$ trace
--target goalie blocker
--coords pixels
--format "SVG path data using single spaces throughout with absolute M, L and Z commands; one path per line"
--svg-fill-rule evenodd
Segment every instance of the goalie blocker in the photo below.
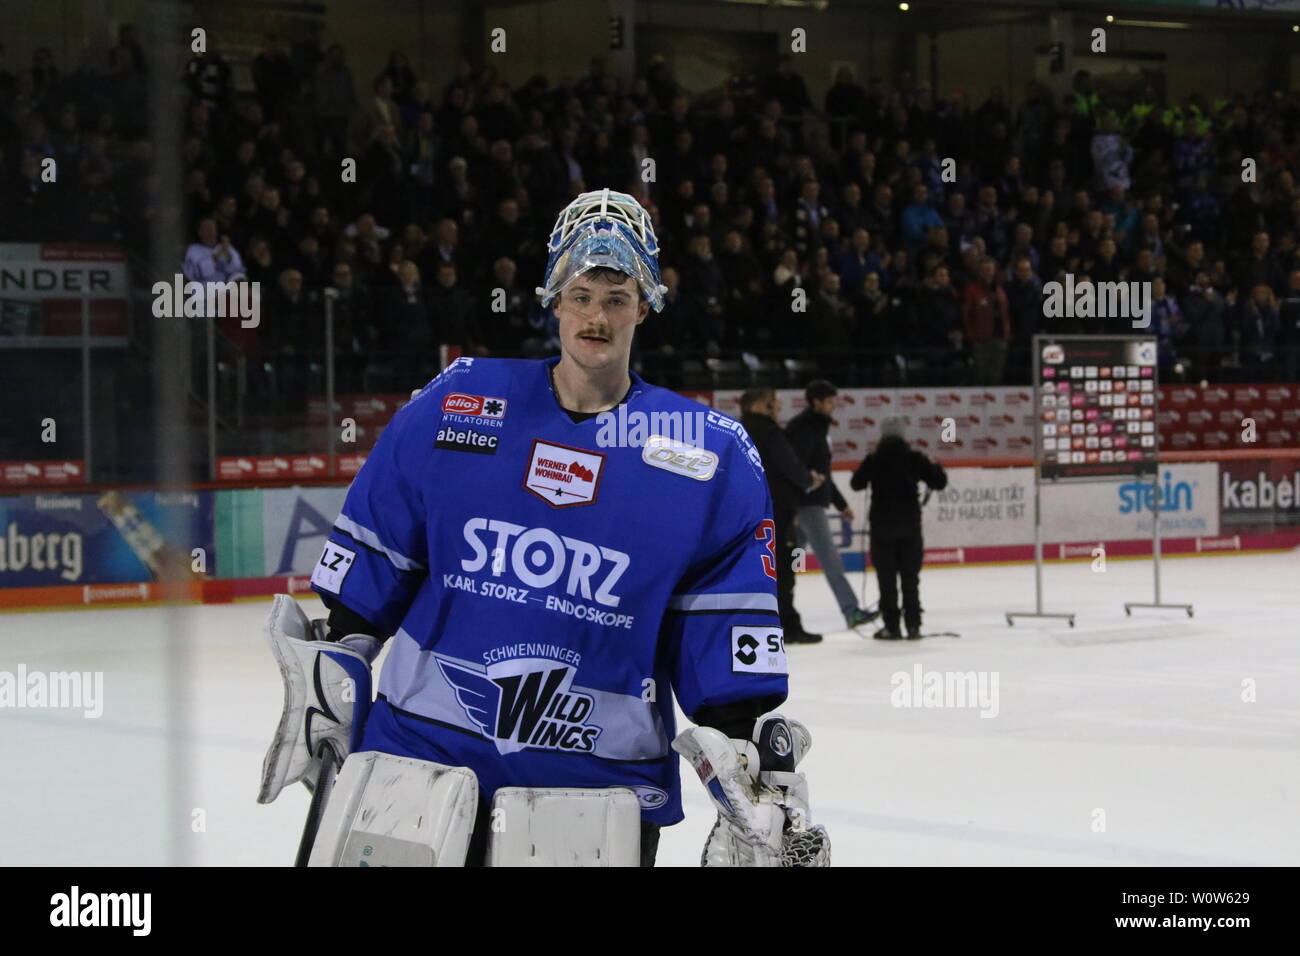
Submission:
M 638 797 L 628 788 L 498 788 L 489 809 L 471 769 L 374 751 L 356 752 L 371 704 L 370 667 L 381 645 L 368 634 L 327 640 L 323 621 L 310 621 L 290 595 L 277 595 L 264 630 L 285 684 L 284 709 L 264 764 L 258 802 L 271 803 L 285 787 L 301 780 L 314 795 L 299 853 L 299 866 L 624 866 L 653 865 L 659 828 L 641 821 Z M 809 827 L 806 781 L 795 769 L 812 742 L 805 727 L 774 713 L 759 717 L 750 740 L 732 739 L 712 727 L 694 727 L 679 735 L 672 746 L 692 763 L 720 813 L 701 858 L 705 866 L 828 866 L 830 844 L 823 827 Z

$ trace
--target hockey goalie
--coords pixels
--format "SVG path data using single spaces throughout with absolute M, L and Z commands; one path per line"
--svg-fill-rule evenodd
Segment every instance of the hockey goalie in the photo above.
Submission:
M 298 863 L 323 866 L 653 866 L 661 827 L 681 821 L 679 754 L 694 768 L 719 813 L 701 857 L 706 866 L 829 866 L 829 841 L 824 828 L 812 825 L 805 776 L 796 768 L 811 744 L 806 728 L 774 711 L 787 696 L 787 664 L 776 604 L 776 552 L 770 500 L 758 454 L 738 422 L 640 378 L 628 366 L 635 328 L 663 306 L 656 239 L 648 213 L 633 197 L 606 189 L 582 194 L 561 212 L 552 232 L 541 296 L 558 320 L 561 355 L 547 360 L 457 359 L 395 415 L 352 484 L 311 578 L 329 618 L 310 622 L 292 597 L 276 597 L 265 631 L 285 682 L 285 708 L 264 765 L 258 802 L 267 803 L 298 780 L 314 792 Z M 676 734 L 673 695 L 695 726 Z M 390 640 L 375 694 L 370 667 Z

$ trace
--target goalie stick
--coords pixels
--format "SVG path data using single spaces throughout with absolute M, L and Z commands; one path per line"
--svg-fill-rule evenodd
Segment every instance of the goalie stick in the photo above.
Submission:
M 316 754 L 321 760 L 321 766 L 313 787 L 312 796 L 294 864 L 295 867 L 307 867 L 324 810 L 335 781 L 342 766 L 343 758 L 330 740 L 323 740 L 317 748 Z
M 960 634 L 956 632 L 946 631 L 930 632 L 922 633 L 918 639 L 939 637 L 954 638 L 961 638 Z M 874 630 L 859 627 L 852 629 L 861 637 L 869 639 L 874 638 Z M 903 640 L 908 640 L 904 637 Z

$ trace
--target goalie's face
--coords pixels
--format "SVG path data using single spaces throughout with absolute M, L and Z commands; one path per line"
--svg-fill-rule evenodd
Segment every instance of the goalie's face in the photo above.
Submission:
M 620 364 L 625 370 L 629 363 L 630 351 L 635 329 L 648 316 L 649 304 L 638 292 L 638 286 L 631 277 L 623 276 L 621 284 L 603 274 L 598 276 L 581 276 L 559 294 L 552 307 L 558 320 L 561 343 L 565 355 L 581 367 L 594 371 Z

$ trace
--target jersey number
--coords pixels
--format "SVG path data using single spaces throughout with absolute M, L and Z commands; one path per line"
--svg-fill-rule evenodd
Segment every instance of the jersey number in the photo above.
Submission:
M 756 529 L 754 536 L 757 540 L 763 540 L 768 553 L 761 555 L 764 571 L 772 579 L 777 579 L 777 573 L 775 543 L 776 538 L 774 520 L 765 518 Z

